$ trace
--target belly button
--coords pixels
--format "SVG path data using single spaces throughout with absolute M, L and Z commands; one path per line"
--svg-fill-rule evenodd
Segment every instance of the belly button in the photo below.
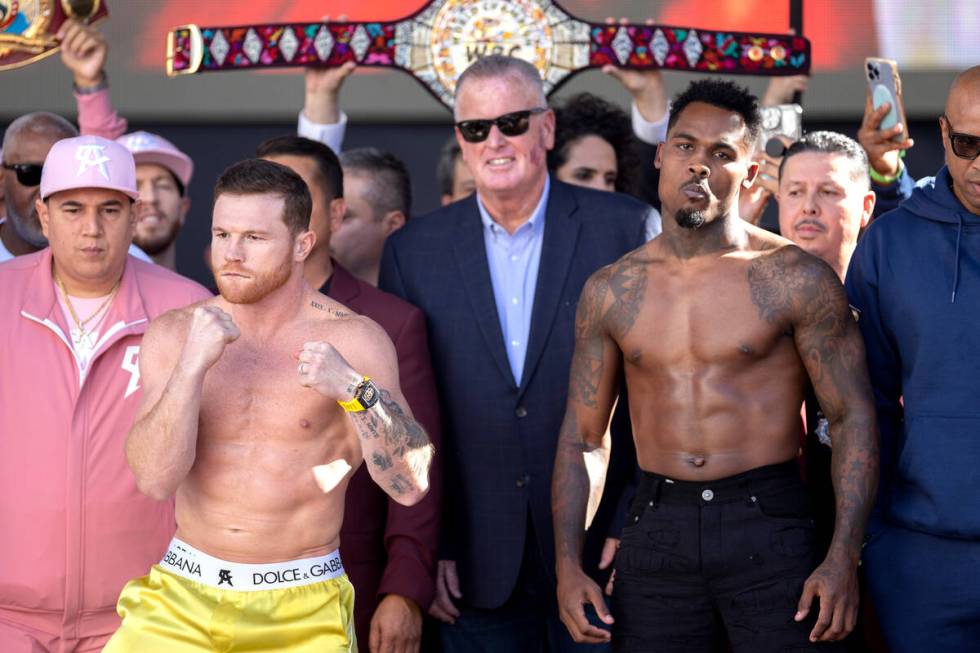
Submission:
M 308 420 L 304 419 L 301 419 L 299 423 L 301 427 L 305 429 L 310 428 L 311 424 Z
M 689 458 L 688 462 L 696 467 L 703 467 L 707 460 L 703 457 L 696 456 Z

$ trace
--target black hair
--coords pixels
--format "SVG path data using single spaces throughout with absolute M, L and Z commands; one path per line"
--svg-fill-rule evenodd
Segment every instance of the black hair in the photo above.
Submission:
M 412 198 L 410 178 L 405 164 L 393 154 L 376 148 L 360 148 L 344 151 L 340 157 L 340 161 L 346 172 L 357 172 L 366 174 L 371 181 L 368 199 L 376 219 L 391 211 L 402 211 L 407 221 L 410 213 Z
M 341 165 L 337 156 L 329 147 L 320 142 L 294 135 L 286 135 L 268 139 L 260 144 L 256 151 L 256 156 L 262 158 L 272 157 L 278 155 L 308 157 L 312 159 L 318 172 L 319 182 L 329 200 L 343 197 L 343 175 Z
M 793 156 L 806 152 L 816 152 L 828 154 L 838 154 L 846 158 L 852 166 L 852 178 L 856 181 L 863 181 L 867 188 L 870 188 L 869 163 L 866 152 L 858 142 L 840 133 L 829 131 L 820 131 L 807 134 L 790 146 L 784 154 L 779 166 L 780 179 L 787 161 Z
M 247 159 L 231 165 L 219 177 L 214 190 L 215 202 L 222 194 L 241 195 L 260 195 L 271 194 L 279 196 L 284 200 L 283 220 L 293 235 L 308 230 L 312 209 L 312 199 L 306 184 L 298 174 L 286 166 L 263 159 Z
M 617 170 L 616 191 L 632 194 L 636 188 L 636 174 L 639 170 L 640 160 L 636 151 L 637 141 L 634 135 L 630 118 L 622 109 L 599 97 L 589 93 L 581 93 L 570 98 L 561 106 L 555 108 L 556 120 L 555 145 L 548 153 L 548 170 L 555 171 L 566 163 L 571 146 L 580 139 L 589 135 L 597 136 L 611 145 L 616 154 Z
M 676 123 L 683 110 L 692 103 L 700 102 L 738 114 L 743 120 L 746 130 L 746 142 L 754 144 L 758 138 L 761 128 L 761 117 L 757 98 L 745 88 L 730 81 L 717 79 L 706 79 L 693 82 L 680 94 L 675 98 L 671 108 L 668 123 L 668 132 Z

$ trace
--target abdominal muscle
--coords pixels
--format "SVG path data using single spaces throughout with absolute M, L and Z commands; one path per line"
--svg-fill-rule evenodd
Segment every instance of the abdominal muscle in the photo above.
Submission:
M 212 556 L 233 562 L 250 563 L 272 563 L 321 556 L 338 548 L 346 490 L 350 476 L 360 463 L 348 443 L 346 424 L 341 423 L 325 429 L 317 438 L 306 432 L 274 438 L 245 434 L 221 438 L 200 434 L 195 465 L 176 494 L 177 537 Z M 312 468 L 341 458 L 352 468 L 331 491 L 324 493 L 315 482 Z

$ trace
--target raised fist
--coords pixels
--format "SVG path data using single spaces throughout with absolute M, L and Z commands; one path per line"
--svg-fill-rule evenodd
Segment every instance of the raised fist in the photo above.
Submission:
M 61 44 L 61 57 L 65 66 L 73 75 L 76 86 L 83 87 L 90 87 L 95 86 L 101 82 L 108 49 L 106 41 L 96 29 L 73 19 L 68 19 L 59 30 L 57 36 Z
M 299 361 L 298 369 L 300 385 L 314 389 L 329 398 L 340 401 L 345 401 L 351 399 L 357 386 L 363 379 L 330 343 L 319 341 L 305 343 L 297 357 Z
M 221 356 L 227 344 L 233 342 L 240 336 L 240 332 L 229 314 L 216 306 L 199 306 L 193 310 L 192 320 L 182 354 L 183 360 L 196 369 L 204 371 L 214 365 Z

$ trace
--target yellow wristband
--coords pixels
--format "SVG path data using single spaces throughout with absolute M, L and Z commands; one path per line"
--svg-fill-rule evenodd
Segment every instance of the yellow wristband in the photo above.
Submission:
M 347 412 L 360 412 L 365 410 L 365 406 L 361 403 L 359 391 L 363 386 L 364 383 L 370 380 L 369 376 L 364 376 L 361 382 L 355 390 L 354 396 L 348 401 L 338 401 L 337 403 Z

